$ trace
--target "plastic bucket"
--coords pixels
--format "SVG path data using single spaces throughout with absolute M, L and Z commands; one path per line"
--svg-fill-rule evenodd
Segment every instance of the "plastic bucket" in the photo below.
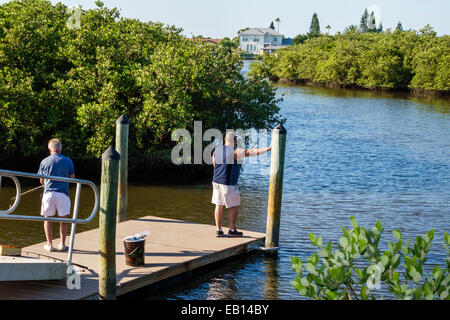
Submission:
M 131 266 L 140 266 L 145 264 L 144 260 L 145 248 L 144 250 L 145 243 L 145 239 L 137 239 L 133 236 L 123 238 L 124 243 L 124 247 L 125 259 L 126 265 Z

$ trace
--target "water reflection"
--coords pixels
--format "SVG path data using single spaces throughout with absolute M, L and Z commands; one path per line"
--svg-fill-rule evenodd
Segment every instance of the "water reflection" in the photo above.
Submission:
M 264 260 L 265 270 L 265 279 L 264 294 L 263 292 L 264 299 L 279 299 L 279 294 L 278 296 L 279 288 L 279 276 L 278 272 L 279 268 L 279 261 L 277 255 L 273 256 L 269 256 Z
M 236 282 L 234 278 L 230 274 L 226 274 L 220 277 L 215 277 L 210 280 L 208 284 L 208 288 L 206 294 L 206 299 L 211 300 L 221 300 L 240 299 L 235 296 L 238 291 Z

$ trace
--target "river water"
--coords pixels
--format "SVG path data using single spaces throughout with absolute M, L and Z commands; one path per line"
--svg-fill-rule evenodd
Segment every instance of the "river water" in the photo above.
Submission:
M 286 118 L 287 138 L 279 253 L 275 259 L 256 253 L 230 261 L 174 288 L 155 295 L 141 297 L 151 299 L 301 299 L 290 283 L 296 276 L 289 263 L 292 255 L 305 259 L 315 251 L 308 238 L 310 232 L 323 237 L 324 241 L 337 241 L 341 234 L 340 226 L 350 227 L 350 215 L 354 216 L 361 225 L 370 229 L 379 219 L 385 229 L 382 245 L 394 240 L 391 231 L 398 228 L 409 240 L 434 228 L 436 233 L 428 263 L 444 266 L 447 254 L 443 245 L 443 234 L 450 231 L 450 100 L 420 99 L 398 94 L 375 93 L 352 90 L 331 89 L 303 86 L 278 85 L 277 94 L 285 99 L 280 104 L 280 112 Z M 213 206 L 211 202 L 211 188 L 209 184 L 193 186 L 163 186 L 129 185 L 129 218 L 152 215 L 204 223 L 213 224 Z M 269 169 L 269 161 L 245 164 L 239 182 L 242 201 L 237 228 L 265 232 Z M 0 220 L 0 244 L 28 245 L 45 240 L 41 223 Z M 18 212 L 39 215 L 39 192 L 24 196 Z M 82 194 L 81 218 L 89 214 L 93 197 L 87 189 Z M 3 187 L 0 193 L 0 207 L 6 208 L 15 191 L 9 187 Z M 78 231 L 98 227 L 97 219 L 88 225 L 78 225 Z M 225 212 L 225 226 L 229 223 Z M 246 60 L 244 70 L 249 68 Z

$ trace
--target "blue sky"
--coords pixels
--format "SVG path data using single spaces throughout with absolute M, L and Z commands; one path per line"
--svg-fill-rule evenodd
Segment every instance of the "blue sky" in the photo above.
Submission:
M 149 0 L 102 0 L 107 7 L 117 7 L 121 9 L 122 16 L 139 19 L 143 21 L 157 21 L 183 28 L 185 35 L 202 35 L 214 38 L 231 37 L 235 36 L 237 31 L 245 27 L 268 27 L 271 21 L 280 18 L 280 32 L 289 37 L 293 37 L 298 34 L 307 32 L 314 10 L 318 13 L 322 32 L 326 32 L 325 25 L 331 25 L 331 34 L 342 30 L 350 24 L 358 24 L 364 9 L 370 6 L 377 6 L 384 28 L 394 28 L 400 20 L 405 29 L 420 29 L 427 24 L 431 24 L 439 35 L 450 34 L 450 0 L 444 0 L 333 0 L 318 0 L 314 1 L 294 0 Z M 61 0 L 68 6 L 81 5 L 85 9 L 94 7 L 94 0 Z M 2 4 L 8 1 L 0 0 Z M 60 2 L 52 0 L 52 3 Z

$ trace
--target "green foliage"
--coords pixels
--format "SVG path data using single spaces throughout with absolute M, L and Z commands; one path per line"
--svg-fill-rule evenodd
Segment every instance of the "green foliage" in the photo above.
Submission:
M 331 241 L 323 245 L 322 236 L 318 238 L 311 233 L 309 237 L 312 244 L 318 248 L 317 252 L 307 259 L 306 264 L 297 257 L 293 256 L 291 260 L 292 267 L 298 275 L 291 283 L 301 295 L 315 299 L 342 300 L 354 299 L 359 300 L 376 299 L 375 291 L 381 288 L 382 283 L 397 299 L 423 299 L 430 300 L 434 299 L 449 300 L 450 280 L 450 250 L 448 246 L 450 242 L 450 236 L 445 232 L 445 246 L 448 252 L 447 262 L 447 268 L 443 269 L 435 265 L 430 275 L 424 272 L 424 268 L 434 235 L 434 230 L 429 231 L 422 237 L 418 236 L 415 243 L 411 246 L 409 240 L 403 240 L 401 232 L 397 230 L 393 230 L 393 235 L 396 240 L 388 244 L 388 250 L 381 252 L 379 244 L 384 228 L 379 220 L 371 230 L 367 230 L 359 225 L 353 215 L 351 219 L 352 229 L 341 228 L 343 233 L 336 247 Z
M 300 34 L 298 35 L 293 39 L 293 43 L 294 45 L 299 44 L 301 44 L 308 39 L 308 36 L 306 35 Z
M 411 86 L 427 89 L 433 89 L 450 90 L 450 36 L 436 37 L 436 34 L 428 24 L 427 26 L 420 31 L 420 38 L 413 50 L 412 64 L 414 69 L 414 76 L 411 81 Z
M 219 43 L 219 45 L 223 46 L 229 50 L 230 52 L 239 48 L 239 38 L 237 37 L 230 39 L 228 37 L 224 37 Z
M 355 26 L 349 26 L 343 34 L 329 35 L 306 39 L 302 35 L 294 40 L 294 45 L 278 50 L 275 54 L 264 56 L 262 63 L 258 66 L 252 67 L 252 74 L 258 74 L 273 80 L 284 78 L 338 85 L 344 87 L 353 87 L 395 89 L 408 87 L 438 90 L 450 90 L 450 36 L 437 37 L 431 27 L 427 26 L 419 32 L 413 31 L 388 31 L 379 33 L 373 32 L 362 33 L 357 31 Z
M 357 25 L 352 25 L 354 24 L 350 25 L 344 29 L 344 33 L 357 33 L 359 32 L 358 27 Z
M 270 83 L 259 78 L 246 79 L 241 73 L 242 61 L 238 51 L 230 49 L 236 45 L 231 39 L 217 46 L 185 38 L 177 27 L 121 17 L 118 9 L 107 9 L 99 0 L 95 9 L 81 11 L 80 28 L 67 28 L 69 14 L 66 6 L 59 3 L 55 5 L 43 0 L 14 0 L 0 6 L 0 148 L 3 156 L 15 152 L 22 156 L 39 155 L 46 152 L 46 142 L 54 136 L 63 140 L 65 153 L 75 158 L 90 158 L 99 156 L 112 142 L 116 119 L 123 113 L 130 119 L 130 159 L 154 151 L 163 151 L 172 147 L 171 134 L 175 128 L 192 129 L 194 120 L 203 120 L 203 128 L 270 128 L 279 120 L 275 90 Z

